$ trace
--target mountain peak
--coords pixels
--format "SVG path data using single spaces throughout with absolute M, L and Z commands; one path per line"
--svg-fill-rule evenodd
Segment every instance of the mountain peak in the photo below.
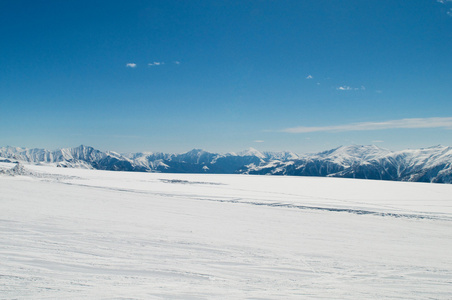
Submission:
M 72 149 L 78 149 L 82 150 L 87 149 L 89 150 L 94 149 L 93 147 L 89 146 L 87 146 L 82 144 L 79 146 Z
M 393 152 L 374 145 L 357 145 L 343 146 L 316 154 L 297 155 L 291 152 L 261 152 L 251 147 L 240 153 L 219 154 L 207 152 L 201 149 L 194 149 L 182 154 L 169 154 L 161 153 L 147 154 L 139 153 L 124 155 L 110 151 L 104 152 L 85 145 L 74 148 L 65 148 L 53 151 L 42 149 L 32 149 L 8 147 L 0 147 L 0 157 L 5 158 L 5 162 L 13 160 L 30 163 L 45 163 L 67 167 L 79 167 L 105 170 L 189 173 L 215 173 L 228 174 L 232 173 L 289 175 L 300 176 L 326 176 L 355 178 L 452 183 L 452 147 L 445 147 L 440 145 L 421 149 L 405 150 Z
M 255 156 L 259 158 L 264 159 L 266 158 L 266 156 L 256 149 L 251 147 L 246 150 L 239 153 L 240 156 Z
M 206 151 L 202 149 L 196 148 L 195 148 L 183 154 L 190 154 L 188 155 L 194 154 L 198 154 L 205 153 Z

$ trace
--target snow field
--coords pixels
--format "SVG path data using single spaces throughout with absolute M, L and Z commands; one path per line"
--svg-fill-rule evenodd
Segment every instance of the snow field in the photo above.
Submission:
M 30 176 L 0 176 L 0 299 L 305 299 L 450 299 L 452 295 L 452 185 L 355 180 L 332 178 L 134 173 L 71 169 L 27 165 Z M 0 168 L 10 168 L 14 165 L 3 163 Z

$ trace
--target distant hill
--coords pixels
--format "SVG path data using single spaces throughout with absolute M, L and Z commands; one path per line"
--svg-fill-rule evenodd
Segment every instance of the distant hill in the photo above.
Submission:
M 251 148 L 240 153 L 230 153 L 222 154 L 209 152 L 199 149 L 194 149 L 188 152 L 180 154 L 156 153 L 137 153 L 121 154 L 109 151 L 103 152 L 88 146 L 81 146 L 74 148 L 66 148 L 53 151 L 42 149 L 32 149 L 9 147 L 0 147 L 0 160 L 52 164 L 60 167 L 87 168 L 103 170 L 178 173 L 247 174 L 271 175 L 320 176 L 367 179 L 442 183 L 452 183 L 452 147 L 436 146 L 428 148 L 413 150 L 392 151 L 374 146 L 363 146 L 357 145 L 341 147 L 318 153 L 301 155 L 290 152 L 261 152 Z

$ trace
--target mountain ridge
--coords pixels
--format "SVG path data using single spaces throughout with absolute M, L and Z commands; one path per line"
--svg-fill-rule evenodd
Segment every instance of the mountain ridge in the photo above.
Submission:
M 89 146 L 82 145 L 72 148 L 63 148 L 51 151 L 47 149 L 11 147 L 0 147 L 0 160 L 7 161 L 15 161 L 39 164 L 52 164 L 58 167 L 82 168 L 117 171 L 159 172 L 168 173 L 196 173 L 227 174 L 235 173 L 242 174 L 337 177 L 384 180 L 444 183 L 452 183 L 452 147 L 438 145 L 426 148 L 392 151 L 373 145 L 358 145 L 342 146 L 322 152 L 301 155 L 289 151 L 277 152 L 261 152 L 253 148 L 237 153 L 214 153 L 199 149 L 194 149 L 181 154 L 154 152 L 143 152 L 122 154 L 112 151 L 101 151 Z

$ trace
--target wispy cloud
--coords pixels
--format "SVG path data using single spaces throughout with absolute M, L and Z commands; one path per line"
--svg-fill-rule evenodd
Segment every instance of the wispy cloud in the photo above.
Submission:
M 308 79 L 313 79 L 313 76 L 311 75 L 309 75 L 305 78 Z
M 352 87 L 344 85 L 344 86 L 337 87 L 336 90 L 345 91 L 351 91 L 364 90 L 367 89 L 363 86 L 359 87 L 361 88 Z
M 452 16 L 452 8 L 450 8 L 450 4 L 452 4 L 452 0 L 437 0 L 437 2 L 438 2 L 445 5 L 449 6 L 449 8 L 447 12 L 446 11 L 447 15 Z
M 255 140 L 252 142 L 259 143 L 264 143 L 264 141 L 262 140 Z
M 281 130 L 282 132 L 295 133 L 327 132 L 363 131 L 367 131 L 391 129 L 402 129 L 400 128 L 408 129 L 431 128 L 435 128 L 452 129 L 452 117 L 437 117 L 435 118 L 415 118 L 395 120 L 379 122 L 365 122 L 331 126 L 311 127 L 306 127 L 302 126 L 300 127 L 288 128 Z
M 180 61 L 174 61 L 174 64 L 179 65 L 180 63 Z
M 126 67 L 135 68 L 137 65 L 138 64 L 132 63 L 128 63 L 127 62 Z
M 350 87 L 348 86 L 342 86 L 335 88 L 338 90 L 345 91 L 354 90 Z
M 158 66 L 166 64 L 163 62 L 154 62 L 152 63 L 148 63 L 148 66 Z

